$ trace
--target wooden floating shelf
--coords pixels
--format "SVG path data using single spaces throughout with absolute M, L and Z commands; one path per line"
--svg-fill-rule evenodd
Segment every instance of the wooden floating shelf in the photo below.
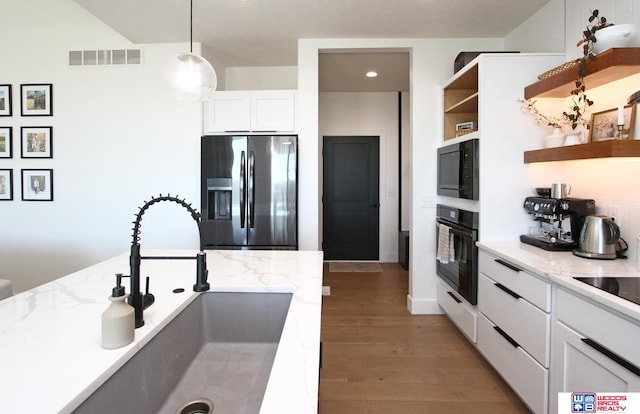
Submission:
M 598 54 L 595 61 L 589 60 L 586 63 L 587 75 L 585 79 L 588 90 L 625 77 L 640 73 L 640 48 L 612 48 Z M 525 86 L 524 95 L 525 99 L 536 98 L 564 98 L 570 96 L 570 92 L 573 88 L 577 77 L 578 66 L 576 66 L 550 76 L 526 87 Z
M 577 145 L 544 149 L 529 151 L 524 152 L 524 164 L 530 163 L 554 161 L 617 157 L 640 157 L 640 140 L 617 140 L 613 140 L 603 141 Z

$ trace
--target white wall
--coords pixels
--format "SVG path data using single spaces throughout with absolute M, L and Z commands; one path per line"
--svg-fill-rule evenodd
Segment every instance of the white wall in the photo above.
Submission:
M 224 86 L 218 90 L 267 90 L 274 89 L 278 90 L 297 89 L 297 67 L 293 66 L 280 66 L 276 67 L 232 67 L 226 69 L 226 81 Z
M 565 0 L 551 0 L 551 1 L 505 37 L 505 50 L 509 50 L 532 53 L 541 52 L 557 52 L 564 53 L 565 49 Z
M 410 152 L 411 138 L 410 119 L 411 111 L 410 92 L 403 92 L 401 96 L 402 113 L 401 118 L 401 171 L 401 231 L 409 231 L 411 223 L 411 190 L 412 186 L 411 181 L 411 156 Z
M 505 49 L 526 52 L 561 52 L 567 54 L 567 61 L 582 56 L 582 48 L 575 45 L 582 39 L 582 31 L 586 29 L 592 10 L 598 9 L 601 16 L 605 16 L 609 22 L 616 24 L 631 23 L 640 24 L 640 0 L 552 0 L 505 37 Z
M 606 17 L 608 21 L 615 24 L 634 23 L 640 27 L 640 0 L 565 0 L 566 6 L 565 46 L 568 60 L 582 56 L 582 47 L 576 47 L 576 43 L 582 39 L 582 33 L 588 23 L 588 19 L 593 9 L 598 9 L 601 16 Z
M 398 207 L 399 203 L 398 166 L 398 93 L 320 93 L 319 112 L 319 136 L 380 136 L 380 242 L 379 258 L 381 262 L 398 262 Z
M 0 28 L 1 82 L 13 85 L 13 117 L 0 119 L 0 124 L 14 127 L 13 158 L 0 160 L 0 167 L 14 170 L 14 200 L 0 202 L 0 277 L 13 280 L 15 291 L 22 291 L 128 250 L 131 240 L 131 223 L 140 205 L 152 195 L 168 192 L 182 196 L 199 208 L 199 139 L 201 128 L 201 104 L 175 101 L 170 96 L 162 80 L 163 65 L 169 57 L 185 50 L 185 45 L 135 45 L 144 51 L 144 66 L 69 68 L 66 62 L 68 50 L 131 47 L 129 42 L 69 0 L 5 0 L 0 3 L 0 13 L 4 21 Z M 197 248 L 197 230 L 189 215 L 176 205 L 153 208 L 145 219 L 142 228 L 142 248 L 160 246 L 162 238 L 168 240 L 166 247 Z M 20 117 L 19 92 L 22 83 L 53 83 L 53 117 Z M 54 202 L 20 201 L 20 171 L 24 168 L 53 168 Z M 45 125 L 53 127 L 53 159 L 20 159 L 20 126 Z M 163 232 L 171 237 L 159 237 Z

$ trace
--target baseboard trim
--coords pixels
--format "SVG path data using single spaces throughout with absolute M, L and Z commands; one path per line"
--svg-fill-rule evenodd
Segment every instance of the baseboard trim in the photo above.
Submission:
M 437 314 L 443 314 L 444 312 L 438 303 L 436 298 L 432 299 L 417 299 L 413 298 L 409 295 L 407 295 L 407 307 L 409 311 L 412 315 Z

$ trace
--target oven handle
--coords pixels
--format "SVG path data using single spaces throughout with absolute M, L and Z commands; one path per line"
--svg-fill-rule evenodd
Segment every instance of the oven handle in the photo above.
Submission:
M 437 218 L 436 220 L 437 224 L 443 224 L 447 226 L 452 230 L 455 232 L 472 237 L 473 239 L 476 231 L 477 230 L 462 226 L 461 226 L 451 222 L 449 222 L 445 220 Z M 474 242 L 476 241 L 474 238 Z

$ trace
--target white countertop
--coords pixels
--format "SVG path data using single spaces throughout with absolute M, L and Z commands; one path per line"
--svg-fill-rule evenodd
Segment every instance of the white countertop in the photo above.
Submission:
M 640 305 L 633 303 L 574 279 L 574 277 L 614 277 L 618 278 L 631 277 L 640 277 L 635 261 L 622 259 L 608 260 L 588 259 L 576 256 L 571 252 L 552 252 L 520 242 L 478 242 L 478 247 L 506 259 L 513 264 L 521 268 L 568 290 L 591 300 L 635 322 L 640 324 Z
M 129 274 L 127 253 L 9 298 L 0 302 L 0 412 L 15 413 L 25 411 L 44 413 L 67 413 L 72 411 L 115 372 L 197 296 L 192 290 L 195 279 L 195 260 L 142 260 L 141 275 L 150 276 L 151 290 L 156 302 L 144 312 L 145 326 L 136 329 L 134 343 L 119 349 L 107 350 L 101 348 L 101 315 L 110 303 L 108 298 L 115 283 L 115 273 Z M 317 413 L 322 279 L 322 252 L 289 251 L 223 251 L 207 250 L 207 263 L 211 291 L 242 292 L 276 292 L 293 294 L 260 413 L 264 414 L 297 413 Z M 142 256 L 195 256 L 196 251 L 168 251 L 142 250 Z M 186 289 L 182 294 L 171 293 L 178 286 Z M 129 279 L 123 279 L 123 284 L 129 294 Z

